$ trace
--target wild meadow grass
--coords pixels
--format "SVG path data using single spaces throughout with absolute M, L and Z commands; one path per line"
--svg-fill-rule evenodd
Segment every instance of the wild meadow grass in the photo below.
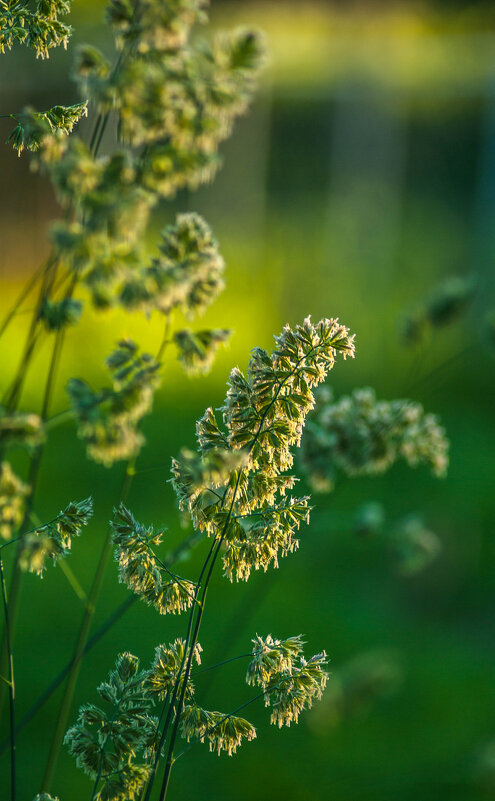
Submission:
M 19 743 L 26 727 L 41 719 L 46 758 L 38 777 L 28 775 L 40 801 L 58 798 L 57 765 L 69 754 L 87 778 L 78 798 L 165 800 L 179 771 L 181 794 L 200 793 L 181 765 L 201 764 L 200 745 L 230 756 L 263 735 L 266 723 L 289 728 L 316 705 L 308 724 L 315 737 L 400 685 L 403 669 L 393 650 L 367 653 L 329 673 L 326 639 L 314 645 L 296 630 L 277 636 L 277 605 L 263 606 L 286 562 L 292 565 L 292 616 L 300 628 L 328 633 L 313 623 L 336 599 L 327 585 L 325 537 L 337 531 L 370 543 L 378 564 L 385 558 L 397 575 L 418 576 L 439 558 L 444 544 L 423 515 L 429 501 L 420 497 L 420 512 L 391 503 L 392 514 L 378 498 L 364 504 L 350 491 L 332 525 L 317 517 L 314 541 L 305 532 L 314 506 L 303 479 L 317 492 L 334 494 L 344 477 L 373 476 L 385 498 L 384 474 L 401 459 L 410 467 L 427 465 L 437 479 L 446 475 L 449 459 L 448 433 L 437 416 L 410 399 L 380 400 L 372 389 L 363 386 L 336 399 L 319 387 L 333 370 L 345 371 L 361 345 L 333 308 L 319 320 L 307 316 L 283 327 L 270 348 L 252 346 L 246 369 L 231 369 L 224 399 L 202 401 L 206 392 L 189 383 L 187 400 L 167 400 L 167 363 L 173 358 L 186 376 L 201 380 L 233 333 L 222 325 L 203 327 L 201 318 L 226 287 L 223 250 L 206 219 L 194 211 L 177 214 L 152 242 L 151 214 L 158 204 L 212 180 L 220 165 L 219 144 L 229 137 L 236 119 L 247 111 L 266 54 L 262 35 L 245 27 L 201 39 L 196 27 L 207 22 L 204 0 L 110 0 L 105 15 L 114 37 L 114 54 L 105 54 L 91 44 L 77 48 L 74 69 L 81 101 L 40 110 L 28 108 L 4 115 L 13 121 L 8 144 L 51 180 L 62 214 L 49 230 L 50 253 L 8 309 L 0 329 L 5 344 L 28 306 L 19 358 L 10 358 L 0 410 L 0 576 L 4 627 L 1 662 L 6 797 L 14 801 L 30 770 Z M 0 48 L 29 47 L 42 59 L 70 39 L 69 2 L 6 3 L 0 10 Z M 96 376 L 84 359 L 84 333 L 78 352 L 83 355 L 65 386 L 66 407 L 54 412 L 64 352 L 90 315 L 101 327 L 117 311 L 123 321 L 135 314 L 161 330 L 150 349 L 123 333 L 112 346 Z M 445 282 L 403 317 L 402 338 L 418 348 L 468 309 L 476 284 L 462 279 Z M 48 649 L 59 650 L 58 620 L 67 617 L 62 598 L 69 585 L 77 601 L 71 627 L 72 654 L 38 686 L 39 671 L 17 663 L 15 643 L 24 629 Z M 24 584 L 53 573 L 60 577 L 50 594 L 51 614 L 35 623 L 20 595 Z M 104 668 L 98 659 L 98 686 L 87 687 L 86 667 L 104 640 L 132 619 L 135 633 Z M 48 351 L 36 409 L 25 404 L 27 382 L 41 347 Z M 219 672 L 237 671 L 224 685 L 220 711 L 209 704 L 209 686 Z M 50 483 L 50 459 L 63 462 L 65 498 Z M 197 425 L 171 430 L 176 405 L 196 415 Z M 157 640 L 150 650 L 135 610 L 144 606 Z M 352 595 L 337 582 L 347 601 L 352 629 L 365 585 Z M 234 612 L 228 594 L 247 581 L 250 585 Z M 125 595 L 107 587 L 111 555 L 116 563 L 112 577 L 126 588 Z M 310 779 L 313 746 L 307 744 L 301 774 Z M 300 540 L 308 539 L 310 559 L 298 566 Z M 267 707 L 268 720 L 246 718 L 257 705 Z M 87 115 L 91 124 L 88 138 L 78 135 L 78 122 Z M 30 681 L 37 686 L 28 703 L 18 692 Z M 83 560 L 67 559 L 82 541 Z M 29 594 L 42 598 L 43 585 Z M 76 711 L 73 699 L 86 698 Z

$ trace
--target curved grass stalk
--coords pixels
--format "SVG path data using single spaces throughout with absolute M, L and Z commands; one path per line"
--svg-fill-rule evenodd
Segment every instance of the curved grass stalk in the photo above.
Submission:
M 89 634 L 90 628 L 103 582 L 105 571 L 112 548 L 111 529 L 109 529 L 106 535 L 85 609 L 68 674 L 67 682 L 57 718 L 41 787 L 43 792 L 49 792 L 55 771 L 62 742 L 66 727 L 76 685 Z M 127 464 L 120 494 L 119 503 L 124 503 L 128 495 L 132 483 L 134 459 Z
M 16 797 L 16 737 L 15 714 L 15 697 L 14 664 L 11 636 L 9 614 L 6 585 L 4 572 L 3 561 L 0 555 L 0 580 L 4 613 L 5 629 L 9 666 L 9 677 L 7 682 L 9 695 L 10 754 L 10 765 L 11 801 L 15 801 Z
M 29 295 L 36 285 L 42 274 L 45 268 L 45 264 L 41 264 L 27 281 L 10 310 L 6 314 L 2 323 L 0 326 L 0 338 L 1 338 L 13 319 L 19 312 L 24 301 Z

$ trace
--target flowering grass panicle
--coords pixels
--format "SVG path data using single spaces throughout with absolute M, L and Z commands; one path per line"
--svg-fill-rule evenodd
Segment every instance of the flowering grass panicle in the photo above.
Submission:
M 1 0 L 0 5 L 0 53 L 4 53 L 6 49 L 11 50 L 15 43 L 23 44 L 35 50 L 37 57 L 48 58 L 50 49 L 60 45 L 66 48 L 72 31 L 71 27 L 59 19 L 69 13 L 71 4 L 69 0 L 35 0 L 34 4 L 26 0 Z
M 120 303 L 127 308 L 168 309 L 184 301 L 190 269 L 183 269 L 181 294 L 176 302 L 171 287 L 180 272 L 179 254 L 171 255 L 165 241 L 164 256 L 147 267 L 142 241 L 151 210 L 161 197 L 172 197 L 180 188 L 194 188 L 212 177 L 219 165 L 218 146 L 231 132 L 234 119 L 245 111 L 253 89 L 253 83 L 263 62 L 263 47 L 259 35 L 245 30 L 215 38 L 213 45 L 191 43 L 191 26 L 204 19 L 203 3 L 180 3 L 139 2 L 138 7 L 125 2 L 109 3 L 107 18 L 115 33 L 119 68 L 112 68 L 105 56 L 92 46 L 80 47 L 76 65 L 82 96 L 88 98 L 72 107 L 57 106 L 46 112 L 28 112 L 12 134 L 15 148 L 36 151 L 37 163 L 49 173 L 61 204 L 68 210 L 67 218 L 53 227 L 52 239 L 58 258 L 88 286 L 93 303 L 100 309 Z M 87 145 L 76 135 L 65 141 L 62 136 L 85 113 L 87 99 L 95 105 L 100 116 L 93 143 Z M 93 151 L 101 142 L 109 115 L 117 115 L 121 147 L 111 154 L 99 156 Z M 203 282 L 203 291 L 198 288 L 192 305 L 204 307 L 224 284 L 210 271 L 211 277 Z M 205 237 L 195 215 L 183 215 L 182 226 L 195 225 L 198 233 Z M 224 266 L 217 258 L 217 273 Z M 77 206 L 76 218 L 69 212 Z
M 275 639 L 270 634 L 263 638 L 258 635 L 252 640 L 254 646 L 252 651 L 253 657 L 249 664 L 246 675 L 246 682 L 250 685 L 258 685 L 265 688 L 275 675 L 283 671 L 291 671 L 296 660 L 302 655 L 304 642 L 300 635 L 283 640 Z
M 100 707 L 90 704 L 81 707 L 76 723 L 67 731 L 64 741 L 77 763 L 95 782 L 93 798 L 99 801 L 132 801 L 139 798 L 149 774 L 149 769 L 146 764 L 146 757 L 153 748 L 157 721 L 150 713 L 153 703 L 146 689 L 147 671 L 139 671 L 139 659 L 131 654 L 123 653 L 117 659 L 115 668 L 110 674 L 108 680 L 96 688 L 105 706 Z
M 119 566 L 119 580 L 147 603 L 155 607 L 160 614 L 179 614 L 190 607 L 194 601 L 195 584 L 176 575 L 155 555 L 154 548 L 160 544 L 163 532 L 154 533 L 152 526 L 147 528 L 137 522 L 129 510 L 122 503 L 115 511 L 112 526 L 116 560 Z
M 202 646 L 197 641 L 192 651 L 188 647 L 185 639 L 178 638 L 170 645 L 161 644 L 155 648 L 155 657 L 147 677 L 147 682 L 150 692 L 155 695 L 161 700 L 167 699 L 171 695 L 176 682 L 181 687 L 184 681 L 184 666 L 189 655 L 196 665 L 201 665 Z M 194 684 L 189 678 L 186 687 L 186 698 L 192 699 L 194 692 Z
M 251 741 L 257 736 L 255 727 L 247 720 L 235 715 L 226 715 L 217 711 L 208 711 L 194 704 L 184 706 L 181 716 L 181 734 L 187 741 L 196 740 L 203 742 L 208 741 L 210 751 L 216 751 L 219 756 L 223 750 L 231 757 L 244 740 Z
M 222 410 L 224 426 L 222 430 L 212 410 L 208 409 L 197 425 L 198 464 L 211 461 L 211 454 L 241 453 L 246 463 L 213 483 L 197 468 L 199 480 L 194 483 L 183 459 L 173 462 L 173 483 L 181 509 L 189 509 L 194 526 L 226 541 L 226 549 L 223 556 L 224 572 L 230 579 L 247 580 L 252 571 L 278 565 L 278 558 L 294 551 L 298 544 L 295 534 L 301 522 L 309 522 L 308 497 L 285 498 L 286 492 L 294 487 L 295 477 L 283 475 L 293 464 L 292 447 L 299 445 L 306 416 L 315 403 L 312 388 L 320 383 L 334 364 L 336 355 L 354 356 L 354 344 L 347 328 L 334 320 L 323 320 L 314 326 L 308 318 L 293 330 L 288 325 L 276 340 L 276 348 L 271 356 L 259 347 L 252 352 L 246 377 L 236 368 L 231 372 L 226 400 Z
M 202 313 L 217 297 L 224 287 L 224 261 L 220 253 L 218 244 L 206 222 L 196 213 L 179 214 L 174 223 L 166 227 L 161 233 L 158 256 L 140 270 L 136 270 L 123 281 L 119 299 L 125 307 L 132 310 L 137 308 L 149 314 L 156 310 L 167 315 L 175 309 L 179 309 L 190 318 Z
M 21 113 L 9 115 L 17 124 L 7 139 L 7 143 L 11 142 L 14 149 L 20 156 L 24 149 L 35 153 L 43 146 L 44 138 L 54 133 L 58 138 L 60 132 L 67 135 L 71 133 L 78 122 L 89 113 L 87 100 L 70 106 L 56 105 L 45 111 L 38 112 L 27 106 Z
M 54 564 L 70 552 L 73 537 L 80 535 L 81 529 L 87 525 L 93 514 L 93 501 L 91 497 L 78 502 L 71 502 L 51 521 L 24 535 L 21 546 L 20 555 L 21 569 L 38 574 L 41 578 L 45 569 L 47 558 L 51 558 Z
M 264 638 L 257 636 L 253 641 L 253 657 L 247 669 L 246 680 L 248 684 L 257 684 L 263 688 L 265 705 L 272 708 L 270 723 L 280 726 L 290 726 L 291 722 L 297 723 L 300 713 L 305 709 L 311 708 L 314 699 L 320 699 L 325 688 L 328 675 L 323 669 L 327 662 L 325 652 L 315 655 L 306 661 L 302 653 L 304 644 L 301 635 L 282 640 L 275 639 L 270 635 Z
M 358 389 L 334 403 L 327 390 L 318 400 L 315 411 L 310 420 L 303 440 L 302 464 L 314 489 L 328 492 L 334 488 L 338 473 L 342 472 L 348 476 L 374 475 L 383 473 L 399 460 L 404 460 L 411 468 L 425 462 L 437 477 L 445 475 L 448 464 L 448 441 L 436 415 L 425 413 L 421 405 L 408 400 L 378 401 L 372 388 Z
M 0 537 L 8 541 L 21 523 L 24 515 L 25 500 L 30 491 L 29 485 L 23 482 L 13 471 L 8 461 L 0 463 Z
M 137 455 L 144 443 L 144 438 L 137 428 L 143 416 L 151 409 L 154 393 L 160 382 L 159 370 L 161 365 L 149 354 L 140 352 L 137 345 L 130 340 L 123 340 L 107 359 L 106 364 L 112 378 L 112 386 L 95 392 L 84 380 L 72 378 L 69 382 L 67 388 L 72 407 L 78 423 L 78 434 L 86 443 L 88 457 L 109 467 L 116 461 L 128 459 Z
M 326 652 L 312 656 L 307 662 L 302 656 L 298 665 L 294 667 L 292 672 L 282 671 L 274 675 L 265 688 L 265 705 L 272 708 L 270 723 L 279 727 L 290 726 L 293 721 L 297 725 L 301 712 L 312 707 L 313 701 L 321 699 L 327 681 L 328 675 L 323 668 L 327 663 Z

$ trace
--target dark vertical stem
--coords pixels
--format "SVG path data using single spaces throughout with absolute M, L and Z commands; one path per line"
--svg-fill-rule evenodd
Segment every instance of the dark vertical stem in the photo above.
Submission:
M 0 556 L 0 579 L 4 612 L 5 626 L 5 632 L 9 664 L 9 707 L 10 729 L 10 751 L 11 795 L 11 801 L 15 801 L 16 797 L 16 744 L 15 721 L 15 695 L 14 672 L 14 664 L 11 640 L 9 614 L 5 578 L 2 558 Z
M 56 335 L 43 397 L 41 415 L 44 421 L 48 415 L 55 380 L 56 372 L 62 350 L 64 338 L 64 332 L 61 328 Z M 16 624 L 21 580 L 20 555 L 23 547 L 24 537 L 20 537 L 10 585 L 10 633 L 13 638 Z M 28 481 L 31 491 L 26 506 L 20 529 L 22 531 L 27 529 L 34 502 L 43 451 L 43 445 L 39 445 L 36 449 L 32 457 L 29 470 Z M 0 668 L 2 670 L 6 660 L 5 656 L 7 644 L 4 636 L 0 661 Z M 0 713 L 2 704 L 0 700 Z
M 3 404 L 10 412 L 14 411 L 17 406 L 22 389 L 27 373 L 27 369 L 33 355 L 34 349 L 39 337 L 39 314 L 44 301 L 51 285 L 51 272 L 56 262 L 54 257 L 50 256 L 45 263 L 43 267 L 43 278 L 35 308 L 31 320 L 30 326 L 24 347 L 24 351 L 15 376 L 9 391 L 4 395 Z
M 91 625 L 102 585 L 105 571 L 112 545 L 111 530 L 109 530 L 105 539 L 90 592 L 77 639 L 66 685 L 55 727 L 42 783 L 43 792 L 49 792 L 53 778 L 70 710 L 84 652 L 87 642 Z M 119 500 L 119 504 L 125 502 L 132 482 L 133 475 L 134 459 L 127 464 Z
M 223 539 L 224 534 L 218 541 L 217 546 L 213 555 L 205 582 L 191 642 L 189 646 L 189 652 L 180 696 L 177 708 L 175 712 L 174 722 L 169 745 L 164 775 L 160 792 L 159 801 L 164 801 L 167 793 L 173 762 L 173 752 L 180 722 L 180 717 L 184 702 L 185 694 L 190 675 L 194 650 L 197 640 L 202 619 L 208 586 L 213 570 Z M 226 531 L 228 523 L 227 521 L 225 528 Z
M 216 541 L 214 540 L 203 565 L 197 583 L 187 629 L 183 659 L 179 668 L 172 692 L 168 710 L 161 736 L 159 742 L 154 762 L 144 797 L 144 801 L 149 801 L 151 794 L 161 753 L 163 748 L 176 703 L 182 672 L 188 658 L 188 646 L 194 620 L 194 613 L 196 609 L 202 578 L 215 548 Z M 167 703 L 167 699 L 164 705 Z
M 7 313 L 0 327 L 0 337 L 3 335 L 10 323 L 17 313 L 25 299 L 27 298 L 39 279 L 45 268 L 44 264 L 39 266 L 28 280 L 11 308 Z

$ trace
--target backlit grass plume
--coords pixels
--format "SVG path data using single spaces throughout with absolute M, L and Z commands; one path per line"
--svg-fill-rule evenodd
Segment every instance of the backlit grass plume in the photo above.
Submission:
M 148 314 L 156 310 L 166 314 L 178 308 L 190 318 L 201 313 L 213 302 L 224 287 L 224 261 L 219 251 L 218 244 L 210 228 L 200 215 L 193 213 L 179 214 L 174 223 L 166 227 L 162 232 L 159 247 L 159 255 L 141 269 L 135 270 L 124 279 L 120 292 L 120 301 L 128 309 L 140 309 Z
M 434 475 L 441 477 L 445 474 L 448 464 L 448 441 L 436 415 L 425 413 L 421 405 L 408 400 L 378 401 L 371 387 L 357 390 L 335 402 L 327 390 L 320 396 L 303 439 L 302 464 L 313 487 L 320 491 L 332 491 L 340 471 L 348 476 L 374 475 L 383 473 L 399 460 L 404 460 L 411 468 L 423 463 L 429 466 Z
M 138 453 L 144 442 L 144 438 L 137 427 L 141 419 L 151 408 L 154 392 L 159 383 L 159 372 L 160 364 L 148 353 L 140 353 L 137 345 L 130 340 L 123 340 L 105 361 L 112 378 L 112 387 L 95 392 L 81 379 L 70 379 L 67 389 L 79 427 L 79 435 L 86 443 L 88 457 L 109 467 L 116 461 L 133 457 Z
M 22 569 L 42 576 L 45 569 L 47 559 L 51 558 L 54 564 L 59 559 L 65 557 L 70 551 L 73 537 L 80 535 L 81 529 L 87 525 L 93 514 L 93 502 L 91 497 L 78 502 L 72 502 L 51 521 L 26 534 L 22 540 L 20 559 Z
M 15 43 L 23 44 L 35 50 L 37 57 L 48 58 L 50 49 L 60 45 L 66 47 L 72 31 L 71 27 L 59 19 L 69 13 L 71 4 L 69 0 L 37 0 L 33 3 L 28 0 L 0 0 L 0 53 L 4 53 L 6 49 L 11 49 Z
M 31 108 L 25 108 L 21 114 L 12 114 L 11 117 L 17 124 L 7 139 L 20 156 L 24 149 L 35 152 L 42 147 L 44 137 L 57 132 L 61 132 L 67 135 L 71 133 L 75 125 L 79 122 L 81 118 L 88 115 L 87 100 L 70 106 L 57 105 L 43 112 L 37 112 Z
M 282 640 L 275 639 L 269 634 L 265 639 L 258 636 L 254 639 L 253 659 L 248 667 L 246 679 L 249 684 L 257 684 L 263 688 L 265 705 L 272 708 L 270 722 L 280 727 L 284 725 L 289 726 L 293 722 L 297 723 L 302 710 L 311 708 L 314 699 L 321 699 L 329 675 L 324 670 L 327 661 L 325 652 L 315 655 L 306 661 L 302 653 L 303 642 L 300 636 Z
M 181 718 L 181 733 L 184 739 L 203 742 L 208 741 L 210 751 L 216 751 L 219 756 L 223 750 L 231 757 L 244 740 L 251 741 L 257 736 L 255 727 L 247 720 L 238 716 L 225 714 L 217 711 L 208 711 L 194 704 L 184 706 Z
M 162 532 L 155 533 L 152 527 L 147 528 L 137 522 L 129 510 L 122 504 L 114 513 L 114 518 L 111 524 L 113 531 L 113 541 L 115 548 L 115 556 L 119 566 L 119 580 L 149 604 L 153 606 L 162 614 L 170 613 L 177 614 L 191 607 L 194 599 L 195 584 L 179 577 L 162 561 L 157 557 L 154 550 L 161 542 Z
M 276 347 L 271 355 L 258 347 L 252 352 L 246 377 L 237 367 L 231 372 L 226 400 L 223 409 L 223 430 L 210 408 L 197 424 L 198 451 L 196 457 L 182 455 L 173 462 L 173 483 L 182 511 L 189 511 L 194 526 L 225 542 L 226 548 L 223 557 L 225 574 L 231 579 L 248 579 L 251 571 L 278 565 L 278 558 L 291 552 L 299 545 L 295 534 L 301 522 L 309 519 L 308 498 L 287 496 L 295 483 L 294 476 L 285 474 L 293 464 L 292 448 L 299 445 L 306 416 L 314 405 L 313 388 L 323 381 L 339 353 L 344 357 L 354 355 L 354 344 L 347 328 L 336 321 L 325 319 L 314 326 L 309 318 L 292 330 L 288 325 L 276 340 Z M 201 475 L 203 466 L 214 456 L 226 459 L 236 453 L 243 455 L 244 465 L 215 476 L 205 473 L 200 482 L 191 482 L 191 463 L 197 462 L 196 472 Z
M 156 647 L 154 659 L 147 677 L 147 682 L 150 692 L 157 698 L 163 701 L 170 697 L 176 684 L 182 689 L 184 682 L 184 666 L 189 656 L 195 665 L 201 665 L 202 646 L 196 641 L 194 649 L 190 650 L 185 639 L 177 638 L 172 644 L 162 644 Z M 194 695 L 195 689 L 192 680 L 188 679 L 185 692 L 187 698 L 190 702 Z
M 123 653 L 118 657 L 115 668 L 110 674 L 108 680 L 100 685 L 97 690 L 102 700 L 101 708 L 90 703 L 80 708 L 77 722 L 66 733 L 65 742 L 78 764 L 94 782 L 93 800 L 101 801 L 132 801 L 139 798 L 149 774 L 149 768 L 146 763 L 146 754 L 153 749 L 157 720 L 149 713 L 154 703 L 146 687 L 147 671 L 139 671 L 139 659 L 131 654 Z

